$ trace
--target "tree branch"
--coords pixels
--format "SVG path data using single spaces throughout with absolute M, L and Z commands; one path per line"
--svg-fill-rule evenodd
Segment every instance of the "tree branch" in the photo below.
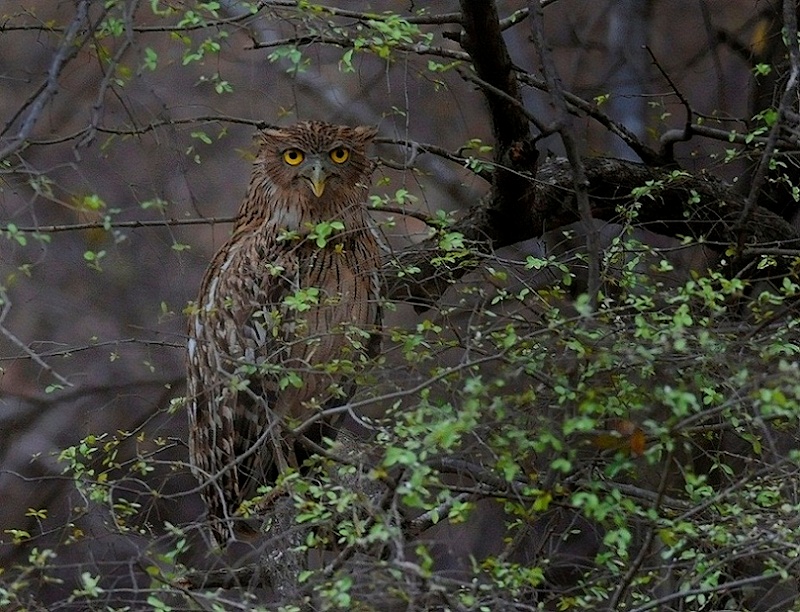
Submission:
M 650 197 L 645 198 L 638 211 L 637 224 L 663 235 L 677 237 L 691 236 L 721 254 L 738 239 L 734 225 L 745 205 L 745 199 L 730 185 L 705 176 L 696 177 L 684 172 L 675 173 L 668 169 L 651 167 L 623 160 L 604 158 L 586 158 L 584 162 L 588 184 L 587 193 L 593 218 L 613 222 L 620 219 L 620 207 L 628 206 L 633 200 L 631 193 L 634 188 L 651 185 Z M 523 241 L 581 220 L 573 187 L 574 177 L 571 165 L 566 159 L 555 159 L 541 163 L 536 182 L 523 204 L 528 210 L 523 216 L 529 223 L 518 228 Z M 434 239 L 399 254 L 393 265 L 384 267 L 387 298 L 428 305 L 435 301 L 448 284 L 471 269 L 466 263 L 455 269 L 433 265 L 432 260 L 437 247 Z M 758 208 L 752 212 L 744 227 L 748 238 L 748 247 L 759 245 L 775 249 L 787 250 L 800 248 L 800 235 L 790 224 L 777 215 L 765 209 Z M 491 202 L 483 202 L 473 208 L 450 229 L 475 239 L 485 236 Z M 410 276 L 397 271 L 416 267 L 420 271 Z
M 0 162 L 24 146 L 40 116 L 45 106 L 56 93 L 59 86 L 58 80 L 64 65 L 79 52 L 83 44 L 76 44 L 76 39 L 81 28 L 85 23 L 87 19 L 89 0 L 81 0 L 77 7 L 76 13 L 70 25 L 65 32 L 58 49 L 51 62 L 47 77 L 30 105 L 28 112 L 19 130 L 6 146 L 0 149 Z
M 640 141 L 634 133 L 629 130 L 626 126 L 615 121 L 599 110 L 597 105 L 565 90 L 563 94 L 568 104 L 568 110 L 574 114 L 584 113 L 596 121 L 620 139 L 637 154 L 644 163 L 655 166 L 663 165 L 663 161 L 658 153 Z M 519 72 L 518 77 L 521 82 L 544 92 L 550 92 L 546 82 L 525 72 Z
M 665 163 L 675 163 L 674 154 L 674 144 L 677 142 L 685 142 L 691 139 L 694 113 L 689 102 L 679 89 L 670 76 L 657 59 L 649 45 L 646 49 L 653 63 L 672 89 L 674 93 L 684 107 L 686 112 L 686 116 L 683 129 L 679 130 L 680 134 L 673 132 L 671 138 L 662 138 L 660 156 Z
M 572 131 L 563 88 L 550 51 L 547 47 L 544 31 L 544 17 L 542 8 L 536 0 L 531 0 L 529 9 L 532 23 L 532 39 L 537 50 L 555 111 L 555 123 L 554 128 L 560 135 L 573 171 L 573 188 L 581 220 L 586 225 L 586 241 L 588 260 L 588 291 L 590 304 L 595 307 L 599 295 L 600 283 L 600 250 L 598 233 L 592 222 L 592 213 L 588 195 L 588 180 L 585 173 L 585 168 Z

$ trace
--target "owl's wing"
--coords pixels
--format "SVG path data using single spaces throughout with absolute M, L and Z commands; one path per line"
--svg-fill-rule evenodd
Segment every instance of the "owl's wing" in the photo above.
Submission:
M 226 521 L 239 495 L 238 479 L 235 466 L 235 430 L 231 396 L 235 394 L 226 383 L 226 377 L 220 374 L 225 370 L 220 367 L 221 357 L 213 344 L 208 341 L 206 329 L 210 324 L 209 318 L 198 313 L 190 317 L 190 330 L 194 330 L 194 335 L 190 332 L 187 373 L 187 393 L 189 421 L 189 447 L 192 470 L 200 483 L 204 484 L 201 494 L 206 505 L 213 532 L 220 544 L 231 538 Z
M 272 360 L 277 360 L 284 344 L 279 314 L 275 309 L 283 300 L 293 282 L 291 270 L 287 276 L 285 266 L 279 274 L 265 274 L 264 266 L 239 262 L 234 271 L 223 250 L 209 269 L 203 282 L 196 310 L 189 318 L 188 379 L 190 460 L 197 477 L 207 483 L 203 495 L 211 518 L 220 522 L 215 534 L 225 542 L 230 536 L 226 522 L 244 500 L 252 496 L 259 486 L 274 481 L 275 473 L 273 445 L 280 432 L 272 408 L 276 403 L 277 386 L 267 383 L 272 378 L 263 372 Z

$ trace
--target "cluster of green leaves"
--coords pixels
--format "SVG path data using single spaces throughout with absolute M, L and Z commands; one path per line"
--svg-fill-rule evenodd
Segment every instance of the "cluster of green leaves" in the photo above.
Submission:
M 673 564 L 688 605 L 707 605 L 724 597 L 724 583 L 732 570 L 724 564 L 727 557 L 763 548 L 752 530 L 767 524 L 789 558 L 797 554 L 790 535 L 797 504 L 782 483 L 798 469 L 796 450 L 782 456 L 764 446 L 782 436 L 791 444 L 800 418 L 800 388 L 795 381 L 796 367 L 788 358 L 798 351 L 793 318 L 746 342 L 740 336 L 750 316 L 766 321 L 797 292 L 790 278 L 742 308 L 749 283 L 719 272 L 700 273 L 671 288 L 657 280 L 673 266 L 658 253 L 622 233 L 604 252 L 605 286 L 597 310 L 588 309 L 584 300 L 566 303 L 574 273 L 571 265 L 556 258 L 531 258 L 525 267 L 530 270 L 553 269 L 562 290 L 503 286 L 510 276 L 499 263 L 483 268 L 492 285 L 461 284 L 455 289 L 456 305 L 420 322 L 415 329 L 391 329 L 390 338 L 406 365 L 428 382 L 394 405 L 376 442 L 382 453 L 378 477 L 398 476 L 395 492 L 402 508 L 455 523 L 470 519 L 473 505 L 459 497 L 442 466 L 471 464 L 478 487 L 502 502 L 509 516 L 509 546 L 503 554 L 486 558 L 472 569 L 484 586 L 477 594 L 465 585 L 461 597 L 479 609 L 482 602 L 540 597 L 550 561 L 545 554 L 534 565 L 512 562 L 514 541 L 550 510 L 569 508 L 596 525 L 602 534 L 599 552 L 580 584 L 550 601 L 559 609 L 585 609 L 620 597 L 632 606 L 653 604 L 665 564 Z M 646 537 L 658 541 L 658 553 L 639 561 L 633 576 L 629 571 Z M 433 577 L 430 550 L 417 546 L 419 571 Z M 746 465 L 762 466 L 748 477 L 739 462 L 744 453 Z M 471 313 L 468 328 L 458 323 L 463 312 Z M 509 488 L 482 477 L 485 470 Z
M 432 33 L 423 31 L 420 27 L 397 13 L 389 11 L 381 14 L 364 14 L 362 19 L 342 25 L 336 22 L 337 11 L 321 4 L 305 1 L 299 3 L 293 16 L 303 22 L 303 27 L 309 37 L 328 41 L 346 48 L 339 63 L 340 73 L 357 73 L 355 58 L 360 53 L 368 53 L 388 62 L 394 61 L 394 53 L 398 48 L 406 50 L 410 49 L 421 50 L 428 47 L 434 38 Z M 312 60 L 304 55 L 302 47 L 296 43 L 278 47 L 271 52 L 268 57 L 271 62 L 284 62 L 288 74 L 298 74 L 307 71 Z M 439 64 L 433 64 L 430 71 L 440 71 L 445 67 Z
M 59 586 L 68 593 L 63 605 L 91 609 L 105 607 L 106 597 L 119 602 L 120 597 L 101 560 L 90 560 L 74 581 L 65 576 L 59 558 L 70 554 L 72 548 L 79 555 L 97 537 L 117 538 L 120 543 L 145 538 L 155 543 L 151 550 L 142 549 L 137 561 L 151 580 L 149 587 L 140 592 L 152 609 L 170 611 L 173 607 L 163 602 L 174 599 L 172 584 L 187 572 L 180 559 L 190 550 L 187 533 L 181 528 L 167 522 L 151 520 L 151 504 L 161 496 L 156 489 L 144 483 L 152 482 L 155 471 L 166 466 L 160 456 L 174 443 L 164 438 L 150 437 L 143 430 L 136 432 L 119 431 L 115 434 L 88 435 L 77 443 L 61 450 L 56 460 L 63 466 L 62 477 L 72 481 L 73 489 L 66 488 L 69 515 L 52 517 L 46 508 L 29 508 L 26 515 L 33 523 L 33 528 L 4 528 L 3 541 L 29 550 L 27 565 L 4 568 L 0 582 L 0 605 L 27 609 L 37 585 Z M 59 533 L 58 546 L 42 547 L 41 543 L 53 543 L 50 534 Z M 180 470 L 180 466 L 170 462 L 168 471 Z
M 423 584 L 438 584 L 436 552 L 424 542 L 404 539 L 414 520 L 455 528 L 476 519 L 476 500 L 490 498 L 501 504 L 508 518 L 502 552 L 474 560 L 470 575 L 453 586 L 460 603 L 472 609 L 490 609 L 499 602 L 534 601 L 559 609 L 586 609 L 622 600 L 631 607 L 652 605 L 665 570 L 675 575 L 686 606 L 712 606 L 723 600 L 730 557 L 764 554 L 769 575 L 785 573 L 780 557 L 767 550 L 758 535 L 768 528 L 770 542 L 788 559 L 800 554 L 793 540 L 793 519 L 800 507 L 784 485 L 800 469 L 798 451 L 775 455 L 776 438 L 793 438 L 800 419 L 800 387 L 793 358 L 799 350 L 794 319 L 769 325 L 799 291 L 791 277 L 742 306 L 748 282 L 719 272 L 698 274 L 671 288 L 657 280 L 672 265 L 623 231 L 603 253 L 604 287 L 595 311 L 584 298 L 568 300 L 576 275 L 574 263 L 555 257 L 531 257 L 517 264 L 527 275 L 552 270 L 555 286 L 513 285 L 507 261 L 483 261 L 482 274 L 490 283 L 466 282 L 453 287 L 439 312 L 422 317 L 415 326 L 387 329 L 385 355 L 398 359 L 389 375 L 374 374 L 380 384 L 362 391 L 359 401 L 389 404 L 370 449 L 376 458 L 365 468 L 318 457 L 313 479 L 292 470 L 279 485 L 292 493 L 298 527 L 307 531 L 299 550 L 339 549 L 377 555 L 372 561 L 393 590 L 408 598 Z M 60 454 L 85 503 L 105 508 L 109 529 L 123 532 L 141 524 L 142 504 L 113 487 L 121 470 L 144 480 L 154 468 L 147 455 L 118 461 L 119 437 L 90 436 Z M 516 559 L 527 530 L 554 510 L 571 510 L 596 526 L 600 543 L 578 583 L 563 589 L 551 586 L 547 553 L 523 563 Z M 323 609 L 348 609 L 369 603 L 349 570 L 327 567 L 303 572 L 302 579 Z M 179 560 L 189 547 L 181 528 L 173 528 L 171 548 L 151 566 L 154 585 L 147 602 L 165 611 L 180 593 L 169 584 L 185 572 Z M 106 587 L 95 572 L 83 572 L 72 594 L 76 601 L 103 599 Z M 437 235 L 442 262 L 454 251 L 470 251 L 443 216 Z M 319 294 L 307 289 L 287 298 L 286 307 L 301 314 L 318 303 Z M 27 585 L 24 572 L 3 583 L 0 601 L 11 602 Z M 46 551 L 31 549 L 31 568 L 51 562 Z M 28 530 L 12 530 L 7 535 L 22 544 L 34 537 Z M 749 316 L 759 325 L 747 340 L 741 337 Z M 415 552 L 401 563 L 396 552 L 406 546 Z M 323 242 L 337 228 L 314 228 Z M 230 383 L 243 382 L 261 366 L 254 366 Z M 29 517 L 46 522 L 46 513 L 32 508 Z M 643 541 L 657 551 L 641 558 Z

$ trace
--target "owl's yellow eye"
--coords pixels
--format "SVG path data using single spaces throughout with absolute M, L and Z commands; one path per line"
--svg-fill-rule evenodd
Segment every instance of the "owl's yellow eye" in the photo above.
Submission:
M 292 166 L 297 166 L 304 160 L 304 156 L 303 152 L 298 149 L 293 148 L 286 150 L 283 154 L 283 158 L 284 162 Z
M 343 147 L 338 147 L 330 151 L 330 156 L 331 160 L 338 164 L 342 164 L 348 160 L 350 154 L 349 150 Z

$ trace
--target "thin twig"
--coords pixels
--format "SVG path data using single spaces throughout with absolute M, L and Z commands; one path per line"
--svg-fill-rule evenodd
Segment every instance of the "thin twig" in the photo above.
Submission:
M 535 0 L 529 0 L 529 7 L 532 25 L 531 27 L 534 45 L 541 61 L 543 71 L 555 110 L 554 130 L 560 134 L 568 158 L 573 171 L 573 188 L 581 220 L 586 227 L 586 241 L 588 253 L 588 286 L 589 302 L 592 308 L 596 308 L 600 287 L 600 249 L 598 232 L 593 222 L 588 190 L 589 184 L 583 161 L 578 150 L 577 144 L 569 124 L 569 116 L 564 90 L 544 34 L 544 16 L 540 3 Z
M 0 162 L 24 146 L 45 106 L 56 93 L 59 87 L 59 77 L 65 64 L 78 53 L 83 44 L 76 44 L 76 37 L 87 19 L 89 0 L 82 0 L 78 5 L 75 16 L 66 32 L 56 53 L 51 62 L 46 79 L 40 91 L 32 102 L 25 118 L 17 133 L 5 147 L 0 150 Z
M 0 332 L 13 344 L 25 353 L 25 355 L 56 379 L 58 382 L 66 387 L 73 387 L 72 383 L 59 374 L 34 351 L 9 330 L 4 324 L 11 307 L 11 302 L 4 288 L 0 286 L 0 302 L 2 302 L 2 309 L 0 312 Z
M 675 95 L 684 107 L 686 112 L 686 116 L 683 129 L 680 131 L 680 135 L 677 135 L 674 130 L 670 130 L 671 137 L 667 139 L 662 137 L 662 144 L 661 157 L 668 162 L 674 162 L 674 144 L 677 142 L 684 142 L 690 140 L 692 136 L 692 129 L 694 113 L 688 101 L 659 62 L 651 48 L 647 45 L 646 49 L 653 63 L 672 89 Z
M 73 224 L 13 227 L 15 233 L 45 234 L 96 229 L 116 229 L 156 227 L 170 227 L 186 225 L 221 224 L 235 223 L 236 217 L 210 217 L 208 218 L 168 219 L 123 221 L 107 223 L 102 221 Z M 0 225 L 0 232 L 9 232 L 9 225 Z
M 103 112 L 103 103 L 108 89 L 113 87 L 117 69 L 125 55 L 134 43 L 133 25 L 134 14 L 138 10 L 139 0 L 135 0 L 125 7 L 125 31 L 126 35 L 113 57 L 106 62 L 99 60 L 99 70 L 103 74 L 103 78 L 97 89 L 94 102 L 92 106 L 90 123 L 82 140 L 78 142 L 76 146 L 87 146 L 94 140 L 97 127 L 100 123 Z

